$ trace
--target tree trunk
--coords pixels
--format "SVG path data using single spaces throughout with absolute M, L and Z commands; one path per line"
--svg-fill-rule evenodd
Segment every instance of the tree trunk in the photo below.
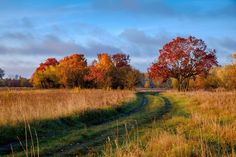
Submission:
M 178 79 L 178 91 L 181 91 L 182 89 L 182 79 L 178 78 L 177 81 Z
M 178 81 L 178 91 L 188 91 L 189 87 L 189 78 L 183 78 L 181 79 L 177 79 Z

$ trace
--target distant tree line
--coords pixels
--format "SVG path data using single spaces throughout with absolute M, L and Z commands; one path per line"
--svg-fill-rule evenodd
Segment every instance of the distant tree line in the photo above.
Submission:
M 233 59 L 232 64 L 221 66 L 218 65 L 215 49 L 209 49 L 203 40 L 191 36 L 187 38 L 178 37 L 163 46 L 157 59 L 148 69 L 146 74 L 141 73 L 130 65 L 130 60 L 129 56 L 123 53 L 119 53 L 112 55 L 105 53 L 98 54 L 96 59 L 89 66 L 83 54 L 75 54 L 65 57 L 59 61 L 54 58 L 49 58 L 43 63 L 39 65 L 33 74 L 30 80 L 21 77 L 18 79 L 3 79 L 4 71 L 0 68 L 0 86 L 30 86 L 31 84 L 35 87 L 40 88 L 71 88 L 75 87 L 86 88 L 113 89 L 132 89 L 138 86 L 148 88 L 174 88 L 183 91 L 201 89 L 213 89 L 222 88 L 231 90 L 236 88 L 236 53 L 233 53 L 232 57 Z
M 29 79 L 16 75 L 14 78 L 3 78 L 5 74 L 4 70 L 0 68 L 0 87 L 32 87 L 32 86 Z
M 83 54 L 74 54 L 70 56 L 65 57 L 59 61 L 54 58 L 48 58 L 45 62 L 40 64 L 33 74 L 31 78 L 31 82 L 34 87 L 41 88 L 58 88 L 62 87 L 71 88 L 75 87 L 86 88 L 102 88 L 109 89 L 107 88 L 116 89 L 132 89 L 139 84 L 141 79 L 142 75 L 139 71 L 133 68 L 130 64 L 130 60 L 129 56 L 123 53 L 118 53 L 111 56 L 106 53 L 102 53 L 97 55 L 97 59 L 94 60 L 90 66 L 87 62 Z

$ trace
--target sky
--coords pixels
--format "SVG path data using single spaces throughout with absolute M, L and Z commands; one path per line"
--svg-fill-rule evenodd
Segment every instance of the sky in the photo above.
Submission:
M 131 61 L 131 65 L 143 72 L 145 72 L 152 62 L 157 59 L 160 50 L 164 44 L 179 36 L 184 37 L 192 36 L 204 40 L 209 49 L 215 49 L 217 54 L 219 64 L 223 65 L 231 63 L 231 54 L 236 51 L 236 0 L 133 0 L 40 0 L 0 0 L 0 68 L 4 69 L 7 77 L 12 77 L 17 74 L 29 78 L 37 66 L 46 59 L 53 57 L 59 60 L 66 56 L 76 53 L 83 53 L 86 57 L 89 63 L 94 59 L 98 53 L 106 52 L 111 54 L 122 52 L 130 55 Z

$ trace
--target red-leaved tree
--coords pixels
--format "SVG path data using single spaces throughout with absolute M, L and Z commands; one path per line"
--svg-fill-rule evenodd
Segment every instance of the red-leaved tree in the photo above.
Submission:
M 115 67 L 120 68 L 120 67 L 129 66 L 129 64 L 130 60 L 129 55 L 127 55 L 123 53 L 117 53 L 113 55 L 112 58 L 112 62 L 114 63 Z
M 39 71 L 45 71 L 47 67 L 52 66 L 54 66 L 60 63 L 54 58 L 48 58 L 45 62 L 40 64 L 40 66 L 36 69 L 37 73 Z
M 203 40 L 191 36 L 186 39 L 184 38 L 178 37 L 172 41 L 163 46 L 163 49 L 159 50 L 160 54 L 158 60 L 152 64 L 150 68 L 148 69 L 149 77 L 153 79 L 160 79 L 164 81 L 168 80 L 169 78 L 173 78 L 177 79 L 178 83 L 178 90 L 187 90 L 189 85 L 189 79 L 195 79 L 196 76 L 202 74 L 207 74 L 210 69 L 217 64 L 216 56 L 215 54 L 215 50 L 209 50 Z

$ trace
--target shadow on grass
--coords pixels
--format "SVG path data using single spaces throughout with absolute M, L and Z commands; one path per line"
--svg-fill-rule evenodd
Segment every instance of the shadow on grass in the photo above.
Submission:
M 83 137 L 80 137 L 81 131 L 79 136 L 75 131 L 73 136 L 67 136 L 66 139 L 72 137 L 73 139 L 68 142 L 61 147 L 56 148 L 52 151 L 44 151 L 43 156 L 73 156 L 77 155 L 82 156 L 87 156 L 89 154 L 94 154 L 94 156 L 101 156 L 104 148 L 104 144 L 108 141 L 106 140 L 112 141 L 119 137 L 119 141 L 125 141 L 130 131 L 136 131 L 139 126 L 143 126 L 147 125 L 160 118 L 171 109 L 171 105 L 169 101 L 163 97 L 158 97 L 159 93 L 155 92 L 145 92 L 144 97 L 143 105 L 136 110 L 136 111 L 129 115 L 129 114 L 121 118 L 115 120 L 110 123 L 104 123 L 100 125 L 86 129 L 86 134 L 84 131 Z M 161 101 L 155 102 L 151 101 L 151 99 L 160 99 L 158 100 L 164 99 L 162 103 Z M 150 108 L 153 104 L 155 107 Z
M 138 111 L 139 108 L 143 105 L 144 97 L 144 93 L 137 93 L 136 96 L 137 96 L 135 100 L 131 102 L 125 103 L 117 107 L 113 108 L 99 109 L 86 111 L 82 113 L 74 114 L 66 117 L 62 117 L 57 119 L 41 120 L 34 121 L 29 123 L 30 126 L 33 131 L 31 132 L 37 131 L 38 139 L 43 140 L 48 138 L 62 135 L 72 129 L 82 129 L 90 126 L 97 125 L 117 119 L 121 117 L 126 116 Z M 20 148 L 19 142 L 17 138 L 18 136 L 20 140 L 24 141 L 25 137 L 25 123 L 21 123 L 15 126 L 0 126 L 0 154 L 6 154 L 11 152 L 11 145 Z

